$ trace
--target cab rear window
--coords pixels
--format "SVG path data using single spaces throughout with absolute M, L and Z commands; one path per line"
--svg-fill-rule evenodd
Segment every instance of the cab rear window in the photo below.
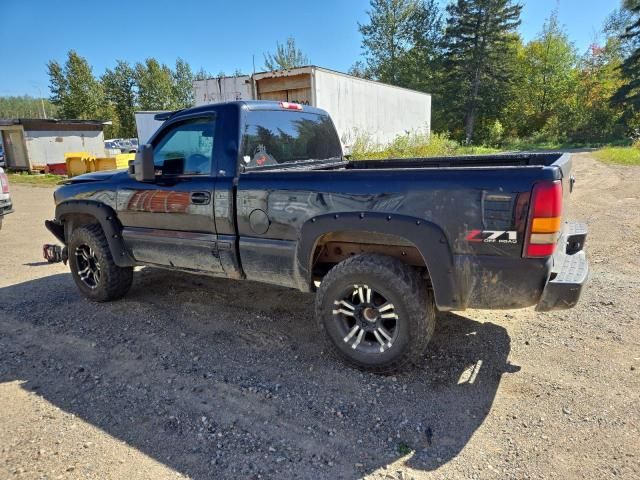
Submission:
M 342 155 L 341 145 L 330 116 L 307 112 L 273 111 L 248 111 L 247 120 L 243 134 L 243 156 L 244 164 L 249 167 L 271 166 L 275 165 L 314 160 L 322 160 L 339 159 Z

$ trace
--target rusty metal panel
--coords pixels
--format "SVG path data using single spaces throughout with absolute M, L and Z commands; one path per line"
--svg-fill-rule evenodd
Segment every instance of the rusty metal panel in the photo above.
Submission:
M 311 101 L 312 95 L 311 88 L 303 88 L 299 89 L 293 89 L 287 91 L 287 101 L 301 104 L 306 105 L 311 105 Z
M 259 101 L 260 100 L 265 100 L 284 101 L 288 101 L 288 97 L 286 89 L 281 91 L 277 91 L 264 93 L 260 93 L 258 96 Z
M 309 105 L 311 101 L 311 92 L 310 88 L 300 88 L 302 89 L 284 90 L 276 91 L 264 93 L 260 93 L 258 99 L 263 100 L 285 101 L 298 103 L 306 105 Z
M 311 87 L 311 74 L 301 74 L 299 75 L 270 78 L 264 78 L 256 81 L 258 93 L 261 94 L 277 91 L 287 90 L 308 89 Z

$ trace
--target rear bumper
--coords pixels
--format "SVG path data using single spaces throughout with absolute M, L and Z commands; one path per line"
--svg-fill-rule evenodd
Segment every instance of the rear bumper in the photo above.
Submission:
M 579 300 L 583 286 L 587 283 L 589 268 L 584 249 L 587 233 L 587 228 L 585 224 L 571 222 L 566 225 L 565 232 L 565 241 L 560 244 L 567 247 L 554 257 L 554 265 L 549 279 L 535 310 L 542 312 L 567 309 L 574 307 Z
M 577 303 L 588 275 L 588 264 L 583 250 L 587 234 L 586 225 L 567 221 L 555 255 L 547 258 L 525 258 L 519 257 L 458 255 L 454 257 L 463 309 L 467 308 L 488 309 L 515 309 L 536 306 L 536 311 L 548 311 L 572 308 Z

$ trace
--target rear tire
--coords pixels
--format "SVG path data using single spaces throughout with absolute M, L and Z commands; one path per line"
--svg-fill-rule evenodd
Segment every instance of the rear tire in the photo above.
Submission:
M 83 225 L 74 230 L 68 245 L 69 265 L 74 280 L 81 293 L 91 300 L 98 302 L 104 302 L 118 299 L 123 297 L 131 287 L 133 275 L 133 267 L 120 267 L 115 264 L 105 236 L 99 224 Z
M 349 258 L 333 267 L 323 279 L 316 296 L 316 318 L 320 327 L 326 334 L 333 352 L 357 368 L 378 373 L 392 373 L 420 360 L 434 332 L 436 320 L 436 310 L 432 293 L 416 270 L 391 257 L 372 254 L 364 254 Z

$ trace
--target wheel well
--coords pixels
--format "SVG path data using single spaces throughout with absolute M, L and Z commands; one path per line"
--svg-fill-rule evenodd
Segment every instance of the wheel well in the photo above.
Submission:
M 100 223 L 97 218 L 92 215 L 84 213 L 70 213 L 63 216 L 61 220 L 63 221 L 66 241 L 69 241 L 74 230 L 81 226 L 91 224 L 98 224 Z
M 311 261 L 312 279 L 320 279 L 335 265 L 352 256 L 364 253 L 374 253 L 396 258 L 406 264 L 427 272 L 425 260 L 416 246 L 410 241 L 397 235 L 363 231 L 340 231 L 325 233 L 316 240 Z

